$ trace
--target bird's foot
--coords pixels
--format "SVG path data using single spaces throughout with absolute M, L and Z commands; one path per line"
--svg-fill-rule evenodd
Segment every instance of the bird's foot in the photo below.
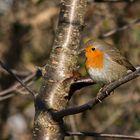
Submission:
M 96 99 L 101 103 L 102 103 L 102 102 L 97 95 Z

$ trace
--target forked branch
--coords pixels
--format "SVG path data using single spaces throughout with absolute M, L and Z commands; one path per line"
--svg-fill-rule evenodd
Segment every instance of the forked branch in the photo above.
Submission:
M 130 28 L 134 26 L 135 25 L 140 25 L 140 19 L 137 19 L 132 22 L 122 26 L 123 27 L 119 27 L 111 30 L 105 33 L 100 35 L 101 38 L 105 38 L 115 34 L 116 33 Z
M 97 98 L 94 98 L 88 102 L 80 106 L 74 107 L 73 107 L 66 109 L 56 112 L 53 113 L 55 117 L 60 118 L 64 117 L 65 116 L 76 114 L 80 113 L 87 110 L 92 109 L 92 107 L 99 103 L 107 97 L 108 97 L 113 90 L 125 83 L 138 77 L 139 75 L 140 77 L 140 67 L 138 67 L 136 71 L 132 72 L 116 81 L 113 82 L 109 84 L 102 89 L 102 91 L 100 91 L 96 97 Z
M 12 76 L 26 89 L 29 93 L 32 93 L 30 94 L 34 97 L 35 94 L 34 93 L 22 80 L 9 69 L 0 59 L 0 66 L 4 69 Z

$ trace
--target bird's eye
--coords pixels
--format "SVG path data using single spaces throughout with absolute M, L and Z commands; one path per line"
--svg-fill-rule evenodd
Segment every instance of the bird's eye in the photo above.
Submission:
M 94 49 L 96 48 L 92 48 L 92 51 L 96 50 Z

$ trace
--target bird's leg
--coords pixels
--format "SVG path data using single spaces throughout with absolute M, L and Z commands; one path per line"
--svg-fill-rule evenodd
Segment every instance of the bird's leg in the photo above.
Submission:
M 102 86 L 97 94 L 96 99 L 101 103 L 103 102 L 99 99 L 100 95 L 102 92 L 105 85 L 102 85 Z
M 97 94 L 96 98 L 101 104 L 102 102 L 99 98 Z
M 104 84 L 104 86 L 103 84 L 99 91 L 97 95 L 97 96 L 101 94 L 101 93 L 105 91 L 106 95 L 109 95 L 108 91 L 105 90 L 108 84 Z
M 103 91 L 107 94 L 105 95 L 110 95 L 112 92 L 114 95 L 114 90 L 110 92 L 109 93 L 106 89 L 108 85 L 103 85 L 105 86 L 101 88 L 100 91 L 101 93 Z

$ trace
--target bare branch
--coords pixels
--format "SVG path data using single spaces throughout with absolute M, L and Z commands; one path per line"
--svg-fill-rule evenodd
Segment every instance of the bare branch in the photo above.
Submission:
M 134 2 L 136 0 L 92 0 L 95 2 Z
M 71 87 L 71 91 L 73 91 L 73 92 L 84 87 L 92 85 L 96 83 L 97 82 L 94 82 L 89 76 L 87 77 L 82 77 L 74 82 L 75 83 L 72 83 Z
M 75 91 L 87 86 L 89 86 L 95 84 L 95 82 L 89 77 L 81 77 L 75 81 L 73 81 L 75 82 L 71 84 L 69 95 L 67 98 L 70 99 L 73 94 Z
M 20 89 L 21 84 L 16 82 L 16 83 L 7 89 L 4 90 L 0 92 L 0 96 L 5 96 L 5 95 L 17 90 L 19 87 Z M 32 74 L 28 76 L 22 80 L 24 83 L 27 82 L 32 79 L 35 75 L 35 73 L 32 73 Z
M 117 32 L 125 30 L 133 26 L 138 24 L 139 26 L 140 22 L 140 19 L 138 19 L 136 20 L 121 27 L 119 27 L 115 29 L 113 29 L 105 33 L 100 35 L 101 39 L 102 38 L 108 37 L 116 33 Z
M 22 71 L 18 71 L 14 69 L 11 69 L 12 72 L 19 77 L 23 77 L 23 78 L 28 76 L 28 75 L 32 73 L 33 72 L 25 71 L 26 72 Z M 0 72 L 3 72 L 5 74 L 10 74 L 8 73 L 7 72 L 7 71 L 0 69 Z
M 116 81 L 113 82 L 109 84 L 104 88 L 103 89 L 97 96 L 98 97 L 94 98 L 85 104 L 82 105 L 77 107 L 73 107 L 66 109 L 56 112 L 53 112 L 54 117 L 59 118 L 66 116 L 80 113 L 87 110 L 92 109 L 92 107 L 99 103 L 104 99 L 109 96 L 112 91 L 123 84 L 129 81 L 138 77 L 139 75 L 140 77 L 140 66 L 136 71 L 132 72 Z
M 88 132 L 66 132 L 66 136 L 89 136 L 96 137 L 111 138 L 120 138 L 125 139 L 136 140 L 140 140 L 140 136 L 132 136 L 128 135 L 114 134 L 106 134 L 102 133 Z
M 14 96 L 16 94 L 9 94 L 3 97 L 0 97 L 0 101 L 1 101 L 5 100 Z
M 13 97 L 15 94 L 16 96 L 16 94 L 12 92 L 16 91 L 21 94 L 23 94 L 23 92 L 21 92 L 21 84 L 18 82 L 15 83 L 10 87 L 9 88 L 2 91 L 0 91 L 0 101 L 2 101 L 9 98 Z M 44 68 L 39 68 L 35 71 L 37 72 L 28 72 L 28 76 L 27 73 L 21 72 L 23 73 L 21 73 L 17 71 L 15 73 L 15 70 L 12 70 L 13 73 L 17 75 L 17 74 L 19 75 L 26 76 L 22 81 L 27 84 L 28 87 L 30 83 L 31 84 L 30 80 L 33 80 L 32 83 L 36 80 L 40 78 L 42 75 L 42 69 Z M 26 83 L 27 82 L 29 83 Z
M 90 83 L 94 84 L 95 83 L 89 76 L 87 77 L 82 77 L 74 82 L 73 84 L 78 84 L 87 83 L 92 84 Z
M 35 94 L 34 93 L 22 80 L 9 69 L 0 59 L 0 66 L 4 69 L 12 76 L 26 89 L 29 93 L 32 93 L 30 94 L 34 97 Z

